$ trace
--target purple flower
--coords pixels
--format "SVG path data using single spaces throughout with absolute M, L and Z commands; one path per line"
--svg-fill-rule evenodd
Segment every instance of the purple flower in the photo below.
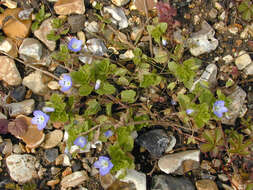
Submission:
M 74 144 L 80 147 L 80 148 L 84 148 L 84 147 L 87 143 L 86 138 L 82 136 L 79 136 L 79 138 L 78 136 L 74 142 Z
M 95 90 L 98 90 L 99 89 L 101 84 L 101 80 L 98 79 L 95 84 Z
M 189 115 L 193 113 L 195 111 L 192 109 L 187 109 L 186 112 L 187 115 Z
M 109 130 L 105 132 L 104 135 L 108 138 L 112 136 L 113 134 L 112 130 Z
M 33 113 L 34 117 L 32 118 L 31 123 L 37 125 L 38 129 L 41 130 L 45 128 L 47 124 L 47 123 L 49 120 L 49 116 L 43 112 L 39 110 L 35 110 Z
M 113 165 L 109 158 L 105 156 L 100 156 L 98 161 L 95 162 L 94 165 L 95 168 L 99 168 L 100 175 L 104 176 L 105 175 L 110 172 L 110 171 L 113 167 Z
M 221 100 L 219 100 L 215 102 L 213 106 L 213 111 L 216 116 L 220 118 L 224 115 L 222 114 L 228 111 L 228 109 L 224 106 L 225 102 Z
M 73 38 L 69 41 L 68 45 L 68 49 L 74 52 L 77 52 L 81 50 L 82 48 L 82 41 L 77 39 L 78 38 Z
M 65 92 L 69 90 L 72 86 L 72 80 L 70 76 L 66 74 L 64 74 L 62 78 L 59 82 L 59 84 L 61 87 L 61 91 Z
M 41 109 L 45 112 L 54 112 L 55 110 L 55 108 L 51 107 L 44 107 Z

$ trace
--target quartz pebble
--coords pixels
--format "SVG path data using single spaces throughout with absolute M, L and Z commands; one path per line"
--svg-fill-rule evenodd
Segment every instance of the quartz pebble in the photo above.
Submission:
M 9 55 L 15 58 L 16 57 L 18 56 L 18 50 L 17 46 L 11 38 L 7 38 L 3 40 L 0 44 L 0 50 L 5 52 Z
M 247 66 L 244 70 L 245 74 L 248 75 L 253 75 L 253 63 L 251 63 L 251 64 Z
M 57 14 L 62 15 L 79 14 L 84 14 L 85 10 L 84 0 L 58 0 L 54 5 L 54 9 Z
M 237 58 L 235 59 L 235 63 L 236 65 L 239 70 L 242 70 L 249 65 L 252 61 L 249 55 L 250 54 L 248 54 L 244 51 L 240 51 Z
M 136 188 L 136 190 L 146 190 L 146 175 L 144 173 L 138 172 L 135 170 L 127 170 L 127 172 L 126 176 L 122 179 L 121 180 L 121 181 L 129 183 L 134 183 Z
M 84 171 L 78 171 L 64 177 L 63 178 L 61 182 L 61 186 L 63 190 L 68 188 L 71 187 L 75 187 L 83 183 L 83 182 L 88 180 L 89 178 L 86 172 L 86 171 L 82 170 Z
M 41 43 L 37 40 L 32 38 L 28 38 L 24 39 L 19 49 L 19 53 L 21 58 L 26 61 L 32 61 L 34 60 L 39 61 L 42 55 L 42 47 Z
M 126 17 L 124 12 L 121 8 L 113 6 L 106 6 L 108 7 L 104 7 L 104 12 L 107 13 L 111 14 L 112 17 L 111 21 L 115 24 L 119 25 L 119 29 L 123 29 L 128 27 L 128 19 Z
M 22 80 L 22 79 L 18 70 L 16 66 L 14 61 L 10 58 L 6 56 L 0 56 L 0 80 L 4 80 L 8 85 L 17 85 L 21 84 Z

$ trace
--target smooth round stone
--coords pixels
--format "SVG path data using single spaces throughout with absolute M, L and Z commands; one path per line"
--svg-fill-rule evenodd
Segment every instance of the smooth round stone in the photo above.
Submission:
M 11 93 L 11 97 L 17 101 L 19 102 L 24 100 L 26 93 L 26 87 L 24 86 L 18 86 L 18 87 L 14 89 Z
M 63 132 L 60 130 L 55 130 L 51 132 L 47 134 L 46 134 L 44 143 L 41 145 L 44 149 L 48 149 L 56 147 L 61 141 L 63 137 Z

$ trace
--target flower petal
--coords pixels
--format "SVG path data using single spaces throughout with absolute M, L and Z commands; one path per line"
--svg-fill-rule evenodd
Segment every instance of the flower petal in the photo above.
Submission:
M 94 165 L 95 168 L 99 168 L 103 165 L 101 165 L 101 161 L 99 160 L 95 162 Z
M 99 170 L 101 176 L 103 176 L 109 173 L 110 171 L 110 169 L 108 167 L 106 168 L 101 167 Z

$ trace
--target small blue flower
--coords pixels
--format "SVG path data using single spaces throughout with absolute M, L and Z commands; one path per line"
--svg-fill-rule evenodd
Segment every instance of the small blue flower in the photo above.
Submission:
M 81 50 L 82 48 L 82 41 L 77 39 L 78 38 L 73 38 L 69 41 L 68 45 L 68 49 L 74 52 L 77 52 Z
M 34 117 L 32 118 L 31 123 L 37 125 L 38 129 L 41 130 L 45 128 L 50 117 L 46 114 L 43 112 L 39 110 L 35 110 L 33 113 Z
M 42 108 L 43 112 L 54 112 L 55 110 L 55 108 L 51 107 L 44 107 Z
M 59 84 L 61 87 L 61 91 L 64 92 L 68 91 L 72 86 L 72 80 L 70 76 L 66 74 L 64 74 L 62 78 L 59 82 Z
M 171 102 L 172 105 L 176 105 L 178 103 L 172 99 Z
M 86 138 L 82 136 L 79 136 L 79 138 L 78 136 L 74 142 L 74 144 L 80 147 L 80 148 L 84 148 L 84 147 L 87 143 Z
M 220 118 L 224 115 L 222 114 L 228 111 L 228 109 L 224 106 L 225 104 L 225 102 L 221 100 L 219 100 L 215 102 L 213 106 L 213 111 L 216 116 Z
M 105 156 L 100 156 L 98 161 L 95 162 L 94 165 L 95 168 L 99 168 L 100 175 L 104 176 L 105 175 L 110 172 L 110 171 L 113 167 L 113 165 L 109 158 Z
M 111 130 L 109 130 L 105 132 L 104 135 L 108 138 L 109 138 L 113 135 L 113 131 Z
M 193 113 L 195 111 L 192 109 L 187 109 L 186 112 L 187 115 L 189 115 Z
M 98 79 L 95 84 L 95 90 L 98 90 L 99 89 L 101 84 L 101 80 Z

